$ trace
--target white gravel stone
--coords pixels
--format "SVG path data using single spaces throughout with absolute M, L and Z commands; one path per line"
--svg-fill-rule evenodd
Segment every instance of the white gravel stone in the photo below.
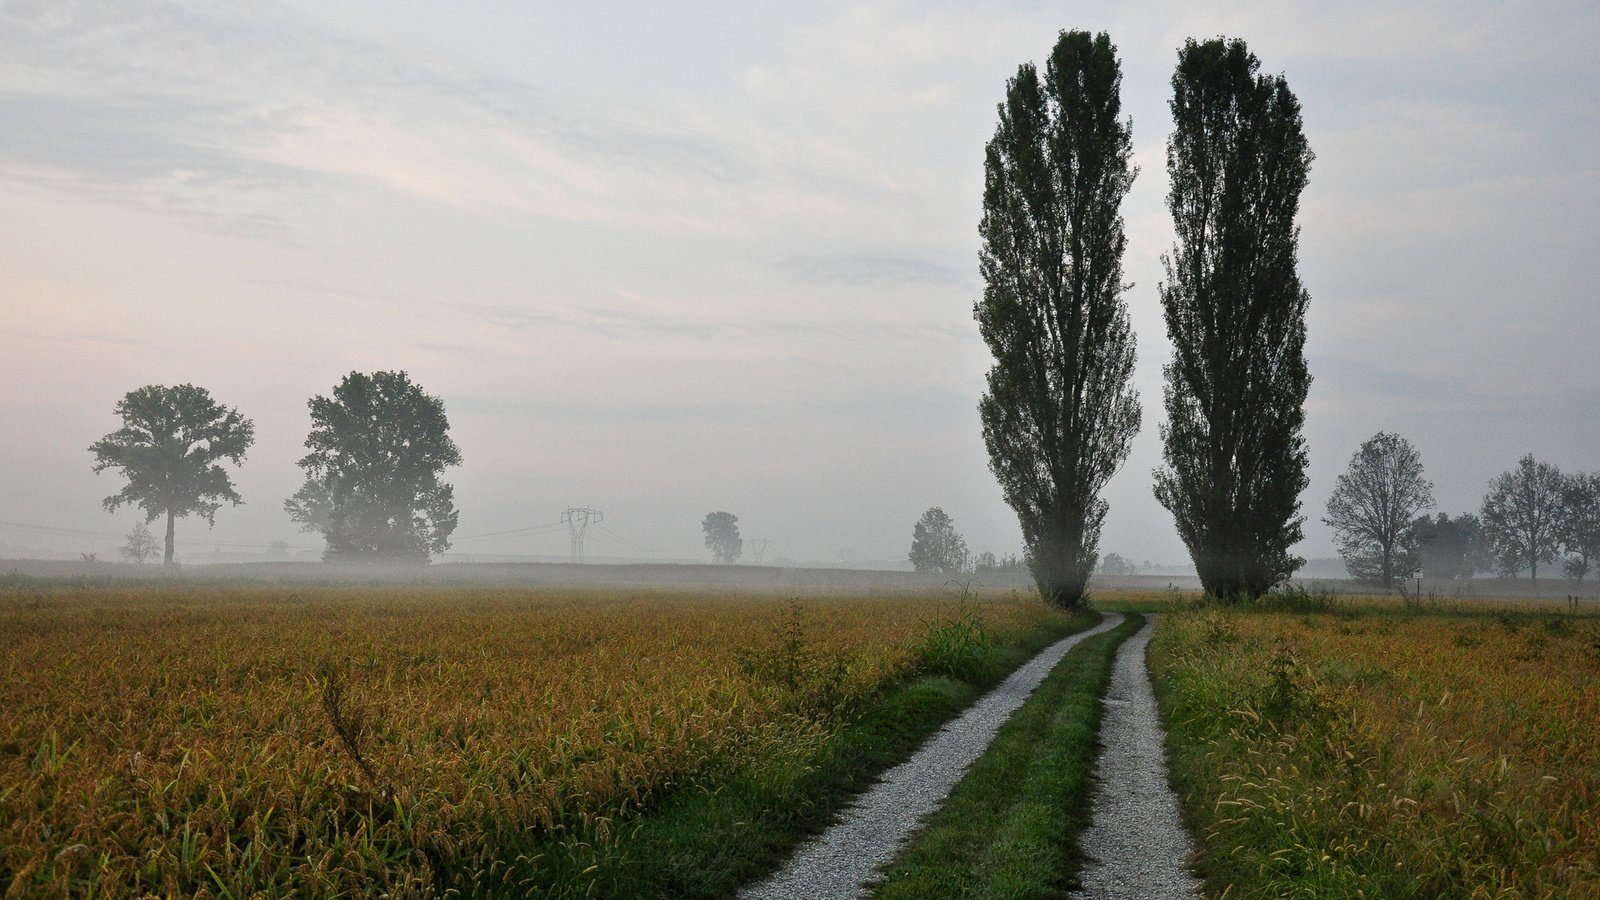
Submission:
M 1001 726 L 1043 680 L 1070 648 L 1087 637 L 1113 629 L 1124 617 L 1111 612 L 1096 627 L 1070 636 L 1045 649 L 926 742 L 910 759 L 883 774 L 882 779 L 843 809 L 836 824 L 800 847 L 780 871 L 741 892 L 740 896 L 752 900 L 813 900 L 864 896 L 880 869 L 890 863 L 908 836 L 940 805 L 971 764 L 984 752 Z
M 1082 834 L 1081 847 L 1092 860 L 1084 873 L 1082 890 L 1074 896 L 1095 900 L 1197 898 L 1201 883 L 1187 868 L 1195 849 L 1180 819 L 1177 797 L 1170 787 L 1164 747 L 1164 736 L 1146 663 L 1151 624 L 1147 624 L 1120 647 L 1106 698 L 1100 733 L 1102 749 L 1097 765 L 1097 785 L 1093 796 L 1091 826 Z

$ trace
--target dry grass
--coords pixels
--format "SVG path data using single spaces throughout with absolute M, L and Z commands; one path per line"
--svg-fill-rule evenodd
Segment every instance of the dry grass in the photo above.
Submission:
M 541 887 L 578 891 L 595 846 L 618 841 L 633 816 L 675 791 L 715 789 L 720 778 L 805 755 L 866 697 L 913 672 L 928 624 L 956 614 L 956 600 L 944 592 L 892 598 L 814 598 L 795 604 L 770 598 L 659 593 L 550 593 L 482 587 L 238 588 L 145 585 L 54 590 L 21 588 L 0 594 L 0 883 L 12 895 L 434 893 L 447 884 L 470 891 L 504 875 L 503 848 L 538 846 L 543 857 L 517 863 L 549 881 Z M 1001 639 L 1028 631 L 1051 613 L 1035 602 L 1001 599 L 984 606 L 987 625 Z
M 1158 627 L 1151 658 L 1170 732 L 1174 778 L 1201 843 L 1202 867 L 1212 894 L 1233 897 L 1600 897 L 1600 620 L 1506 609 L 1496 615 L 1417 615 L 1349 607 L 1333 614 L 1298 615 L 1203 611 L 1164 616 Z

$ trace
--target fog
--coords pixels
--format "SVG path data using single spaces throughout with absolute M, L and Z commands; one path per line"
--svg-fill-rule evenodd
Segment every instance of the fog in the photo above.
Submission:
M 709 561 L 699 523 L 713 509 L 736 513 L 745 540 L 766 539 L 765 563 L 863 568 L 903 566 L 917 516 L 940 505 L 976 552 L 1019 552 L 1021 535 L 988 470 L 975 409 L 988 359 L 973 322 L 983 150 L 1007 76 L 1046 53 L 1060 28 L 1106 29 L 1119 47 L 1140 175 L 1124 207 L 1144 428 L 1112 485 L 1101 552 L 1182 567 L 1188 556 L 1150 486 L 1160 459 L 1161 367 L 1169 355 L 1155 289 L 1173 235 L 1164 205 L 1168 77 L 1183 38 L 1237 35 L 1299 95 L 1316 160 L 1302 206 L 1301 271 L 1310 295 L 1306 558 L 1334 555 L 1321 508 L 1359 442 L 1382 430 L 1403 434 L 1419 449 L 1442 512 L 1475 512 L 1490 479 L 1530 452 L 1565 469 L 1600 469 L 1596 366 L 1600 115 L 1600 13 L 1589 3 L 1378 4 L 921 4 L 532 9 L 509 3 L 192 4 L 64 1 L 0 6 L 0 296 L 5 336 L 0 361 L 0 558 L 114 556 L 138 513 L 100 509 L 120 478 L 91 472 L 90 443 L 118 426 L 113 403 L 138 385 L 193 382 L 255 421 L 256 443 L 233 479 L 246 505 L 178 522 L 180 560 L 316 559 L 321 541 L 297 532 L 280 507 L 301 483 L 308 400 L 353 370 L 401 369 L 444 402 L 465 463 L 449 473 L 461 515 L 449 561 L 563 560 L 570 550 L 560 511 L 578 505 L 605 511 L 584 548 L 590 560 Z

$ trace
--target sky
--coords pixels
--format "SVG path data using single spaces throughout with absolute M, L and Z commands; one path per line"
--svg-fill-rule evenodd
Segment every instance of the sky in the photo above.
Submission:
M 1490 479 L 1528 452 L 1567 469 L 1600 470 L 1600 303 L 1600 9 L 1591 2 L 863 3 L 192 2 L 0 0 L 0 553 L 112 553 L 139 514 L 99 506 L 122 485 L 115 471 L 94 475 L 88 445 L 117 426 L 114 402 L 141 384 L 196 383 L 255 422 L 257 441 L 234 479 L 245 505 L 178 524 L 179 552 L 262 553 L 273 540 L 313 551 L 280 509 L 300 483 L 308 401 L 350 372 L 401 369 L 444 402 L 465 462 L 450 472 L 460 509 L 458 554 L 566 554 L 561 509 L 602 509 L 587 554 L 706 560 L 699 521 L 713 509 L 736 513 L 745 538 L 767 539 L 766 561 L 904 560 L 917 516 L 940 505 L 976 551 L 1017 552 L 1021 533 L 988 468 L 976 408 L 989 358 L 974 324 L 983 153 L 1008 76 L 1046 55 L 1061 29 L 1105 30 L 1118 47 L 1139 175 L 1123 206 L 1144 428 L 1112 483 L 1101 552 L 1176 564 L 1188 556 L 1150 484 L 1160 461 L 1161 367 L 1170 358 L 1156 290 L 1174 236 L 1165 204 L 1171 68 L 1186 37 L 1237 36 L 1299 96 L 1315 161 L 1301 207 L 1301 275 L 1309 292 L 1306 531 L 1301 556 L 1333 556 L 1323 504 L 1361 440 L 1392 430 L 1419 448 L 1441 512 L 1476 511 Z

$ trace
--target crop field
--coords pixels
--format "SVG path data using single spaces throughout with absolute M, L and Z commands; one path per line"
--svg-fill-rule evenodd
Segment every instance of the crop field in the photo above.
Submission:
M 1173 781 L 1197 838 L 1208 894 L 1231 897 L 1600 897 L 1600 617 L 1555 612 L 1553 605 L 1445 610 L 1347 605 L 1316 613 L 1239 613 L 1212 609 L 1168 615 L 1159 620 L 1150 661 L 1169 733 Z
M 13 586 L 0 599 L 0 884 L 8 896 L 179 894 L 433 894 L 445 889 L 582 894 L 622 858 L 644 815 L 671 797 L 710 795 L 734 778 L 790 778 L 867 703 L 919 672 L 960 669 L 982 643 L 1014 644 L 1066 629 L 1066 617 L 1016 596 L 985 598 L 980 618 L 947 591 L 880 597 L 811 597 L 798 602 L 771 595 L 528 590 L 479 586 L 235 587 L 144 584 L 69 588 Z

